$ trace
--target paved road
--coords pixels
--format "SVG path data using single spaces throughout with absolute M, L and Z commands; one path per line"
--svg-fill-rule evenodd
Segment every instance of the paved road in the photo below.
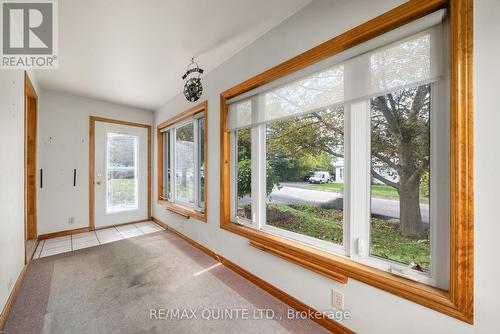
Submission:
M 273 191 L 270 196 L 272 202 L 287 204 L 297 204 L 306 203 L 316 205 L 325 206 L 342 210 L 343 206 L 342 194 L 337 192 L 311 189 L 307 183 L 301 182 L 296 183 L 281 183 L 282 187 L 281 189 Z M 372 214 L 373 214 L 390 218 L 399 218 L 399 201 L 385 198 L 372 198 Z M 421 204 L 422 222 L 429 223 L 429 204 Z

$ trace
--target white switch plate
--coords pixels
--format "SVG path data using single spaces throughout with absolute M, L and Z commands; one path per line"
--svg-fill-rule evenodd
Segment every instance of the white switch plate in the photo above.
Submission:
M 344 308 L 344 297 L 343 293 L 340 292 L 335 290 L 336 289 L 332 289 L 332 306 L 336 308 L 338 310 L 343 310 Z

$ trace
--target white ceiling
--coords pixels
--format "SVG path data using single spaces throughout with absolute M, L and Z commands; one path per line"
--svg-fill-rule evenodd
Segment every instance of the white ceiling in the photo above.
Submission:
M 42 88 L 62 91 L 93 98 L 152 110 L 156 110 L 171 98 L 182 91 L 183 82 L 181 78 L 192 56 L 196 56 L 200 66 L 206 70 L 205 74 L 216 67 L 269 30 L 310 2 L 310 0 L 100 0 L 65 0 L 59 2 L 59 70 L 37 70 L 37 79 Z

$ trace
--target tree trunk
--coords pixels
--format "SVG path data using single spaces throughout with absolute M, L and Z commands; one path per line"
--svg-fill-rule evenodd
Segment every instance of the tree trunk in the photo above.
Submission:
M 413 176 L 407 179 L 401 178 L 399 184 L 400 206 L 400 225 L 402 236 L 417 236 L 422 234 L 424 228 L 421 216 L 419 197 L 420 195 L 419 190 L 420 177 Z

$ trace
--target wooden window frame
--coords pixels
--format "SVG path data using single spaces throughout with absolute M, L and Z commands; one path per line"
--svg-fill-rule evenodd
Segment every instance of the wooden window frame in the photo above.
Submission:
M 208 167 L 208 135 L 208 105 L 207 100 L 165 121 L 161 123 L 157 126 L 157 154 L 158 159 L 157 163 L 158 179 L 158 188 L 157 200 L 158 204 L 165 206 L 167 210 L 188 219 L 192 217 L 203 222 L 207 223 L 208 201 Z M 204 207 L 203 211 L 198 211 L 190 207 L 184 206 L 178 203 L 173 203 L 162 198 L 163 190 L 163 176 L 164 153 L 163 134 L 161 130 L 199 114 L 202 113 L 205 119 L 204 126 L 204 143 L 205 165 L 205 178 Z
M 383 14 L 239 84 L 225 91 L 220 94 L 221 158 L 221 211 L 220 224 L 221 228 L 248 238 L 252 246 L 280 257 L 341 282 L 346 282 L 350 277 L 471 324 L 473 322 L 473 131 L 472 38 L 473 0 L 411 0 Z M 451 91 L 450 110 L 450 283 L 447 291 L 417 282 L 355 262 L 347 258 L 324 251 L 281 237 L 240 225 L 231 222 L 231 154 L 230 133 L 226 130 L 228 109 L 227 100 L 311 65 L 433 12 L 442 8 L 448 8 L 450 17 L 450 84 Z

